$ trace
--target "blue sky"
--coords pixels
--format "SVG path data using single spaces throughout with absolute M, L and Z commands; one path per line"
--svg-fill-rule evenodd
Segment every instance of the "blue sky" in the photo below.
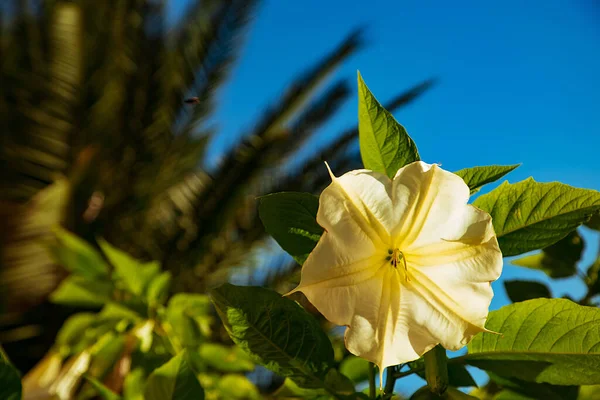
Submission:
M 360 71 L 373 93 L 382 101 L 418 82 L 431 77 L 439 78 L 439 84 L 411 106 L 395 114 L 416 142 L 424 161 L 441 163 L 444 169 L 453 170 L 478 165 L 523 163 L 507 177 L 511 183 L 532 176 L 539 181 L 559 181 L 583 188 L 600 189 L 598 161 L 600 137 L 600 7 L 591 0 L 504 1 L 500 2 L 474 1 L 450 2 L 428 1 L 401 1 L 309 0 L 297 1 L 271 0 L 263 3 L 257 14 L 231 81 L 222 92 L 218 118 L 221 129 L 228 134 L 227 139 L 213 143 L 213 156 L 218 156 L 235 135 L 249 127 L 265 106 L 276 100 L 287 82 L 331 48 L 354 27 L 365 24 L 369 45 L 337 72 L 337 76 L 347 76 L 355 82 L 356 69 Z M 354 96 L 318 139 L 323 140 L 356 122 L 356 100 Z M 583 288 L 578 277 L 550 283 L 555 296 L 571 293 L 579 296 Z M 541 273 L 507 265 L 502 279 L 531 279 L 551 282 Z M 588 245 L 581 268 L 587 267 L 598 250 L 598 235 L 585 230 Z M 496 282 L 492 310 L 508 302 L 501 282 Z M 180 13 L 186 1 L 174 2 L 174 14 Z

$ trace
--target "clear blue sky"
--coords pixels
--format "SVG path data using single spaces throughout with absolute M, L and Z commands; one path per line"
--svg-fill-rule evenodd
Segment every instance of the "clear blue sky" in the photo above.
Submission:
M 220 127 L 231 136 L 244 131 L 269 103 L 275 101 L 287 82 L 338 42 L 345 34 L 358 25 L 366 25 L 369 45 L 339 70 L 337 76 L 346 76 L 355 81 L 356 69 L 360 71 L 372 91 L 382 101 L 426 78 L 439 77 L 439 84 L 419 100 L 395 115 L 416 142 L 424 161 L 441 163 L 444 169 L 453 170 L 476 165 L 524 163 L 507 178 L 513 182 L 532 176 L 539 181 L 559 181 L 580 187 L 600 190 L 600 77 L 600 5 L 592 0 L 501 1 L 465 1 L 461 2 L 411 1 L 304 0 L 300 1 L 271 0 L 263 3 L 252 26 L 239 63 L 222 95 L 218 117 Z M 352 98 L 323 134 L 326 138 L 356 123 L 356 98 Z M 584 286 L 576 278 L 552 282 L 554 296 L 570 293 L 580 296 Z M 551 282 L 541 273 L 507 265 L 502 279 L 530 279 Z M 588 247 L 581 267 L 585 269 L 598 249 L 598 235 L 587 232 Z M 492 310 L 508 302 L 501 282 L 496 282 Z M 213 154 L 218 155 L 228 141 L 213 142 Z M 174 13 L 179 13 L 186 1 L 175 2 Z

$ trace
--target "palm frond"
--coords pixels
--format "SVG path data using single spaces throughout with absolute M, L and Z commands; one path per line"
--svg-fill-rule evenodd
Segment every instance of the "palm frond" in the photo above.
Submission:
M 201 128 L 206 118 L 210 115 L 214 105 L 214 95 L 217 88 L 222 84 L 229 74 L 230 67 L 237 56 L 242 34 L 245 30 L 253 12 L 256 8 L 257 0 L 245 1 L 232 1 L 220 12 L 224 13 L 223 22 L 220 26 L 213 24 L 210 30 L 205 34 L 202 49 L 202 53 L 197 56 L 197 63 L 199 67 L 194 76 L 194 81 L 188 86 L 188 93 L 199 98 L 199 103 L 194 106 L 189 114 L 184 109 L 182 127 L 180 133 L 187 136 Z M 190 39 L 191 45 L 195 42 Z
M 2 150 L 2 157 L 8 167 L 2 179 L 7 187 L 16 190 L 4 191 L 3 195 L 18 201 L 26 200 L 38 190 L 50 183 L 55 172 L 64 172 L 69 164 L 69 144 L 74 128 L 70 117 L 77 109 L 78 93 L 82 76 L 81 43 L 81 15 L 77 6 L 69 3 L 59 3 L 54 10 L 52 18 L 52 28 L 48 33 L 49 53 L 47 66 L 43 69 L 39 66 L 33 67 L 32 60 L 29 56 L 11 61 L 3 65 L 3 73 L 8 81 L 7 86 L 8 107 L 14 111 L 8 116 L 6 142 Z M 29 38 L 28 34 L 20 35 L 17 31 L 16 36 Z M 28 47 L 42 48 L 37 43 Z M 12 42 L 18 44 L 19 40 Z
M 183 244 L 183 248 L 177 248 L 181 243 L 181 234 L 176 235 L 171 241 L 166 249 L 165 265 L 174 264 L 181 266 L 181 261 L 172 261 L 179 257 L 181 252 L 185 252 L 187 260 L 196 260 L 190 253 L 199 254 L 206 253 L 206 247 L 210 242 L 214 242 L 221 231 L 232 223 L 231 212 L 233 206 L 248 189 L 250 183 L 258 177 L 263 170 L 263 155 L 269 153 L 270 149 L 287 140 L 288 126 L 320 84 L 333 70 L 338 65 L 360 47 L 361 41 L 360 31 L 354 31 L 347 38 L 314 67 L 297 79 L 276 106 L 270 108 L 241 143 L 228 154 L 210 182 L 196 200 L 195 221 L 199 229 L 199 235 L 191 241 Z M 203 271 L 213 271 L 213 266 L 204 266 Z

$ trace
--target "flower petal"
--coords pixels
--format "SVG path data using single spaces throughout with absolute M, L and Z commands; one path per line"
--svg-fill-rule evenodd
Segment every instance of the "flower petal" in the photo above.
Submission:
M 456 212 L 464 209 L 468 201 L 470 192 L 468 187 L 461 178 L 434 165 L 427 164 L 423 162 L 414 162 L 400 169 L 394 178 L 392 188 L 395 212 L 397 220 L 401 221 L 392 232 L 392 236 L 401 240 L 397 245 L 404 251 L 410 248 L 418 248 L 433 242 L 438 242 L 440 238 L 440 227 L 448 225 L 450 221 L 454 220 Z
M 432 307 L 409 288 L 401 284 L 401 275 L 391 268 L 381 268 L 373 279 L 363 286 L 363 297 L 365 301 L 359 302 L 345 335 L 345 343 L 348 350 L 352 353 L 378 365 L 381 372 L 386 367 L 415 360 L 423 354 L 438 344 L 434 336 L 420 324 L 414 324 L 415 315 L 428 314 Z M 377 304 L 372 303 L 378 300 Z
M 321 194 L 319 210 L 317 216 L 317 222 L 328 231 L 344 237 L 349 236 L 349 232 L 345 231 L 345 226 L 339 223 L 341 219 L 350 217 L 356 225 L 376 243 L 388 245 L 390 241 L 390 233 L 397 222 L 394 215 L 391 198 L 392 181 L 384 174 L 367 170 L 355 170 L 347 173 L 338 178 L 331 174 L 332 182 Z
M 437 267 L 433 270 L 416 268 L 411 270 L 410 292 L 414 294 L 414 304 L 420 304 L 418 313 L 411 312 L 413 323 L 425 328 L 433 338 L 445 348 L 451 350 L 458 350 L 467 344 L 475 334 L 486 330 L 484 327 L 493 293 L 489 282 L 481 283 L 462 281 L 452 274 L 458 270 L 469 269 L 457 267 L 455 270 L 446 266 Z M 437 272 L 442 274 L 435 281 L 429 277 Z M 428 271 L 427 275 L 422 271 Z

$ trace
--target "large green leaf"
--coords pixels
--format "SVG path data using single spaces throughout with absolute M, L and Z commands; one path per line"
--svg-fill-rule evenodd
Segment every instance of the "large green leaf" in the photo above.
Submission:
M 454 173 L 461 177 L 469 187 L 471 195 L 476 193 L 485 185 L 496 181 L 515 169 L 521 165 L 520 164 L 510 165 L 505 166 L 501 165 L 480 166 L 462 169 Z
M 476 199 L 473 204 L 477 207 L 491 214 L 495 231 L 504 256 L 511 256 L 546 247 L 557 242 L 590 218 L 592 214 L 600 210 L 600 192 L 572 187 L 558 182 L 548 183 L 539 183 L 530 178 L 515 184 L 509 184 L 505 182 L 491 192 Z
M 20 375 L 19 373 L 10 362 L 0 346 L 0 399 L 11 400 L 20 400 L 22 391 Z
M 184 350 L 160 367 L 155 370 L 149 377 L 146 385 L 144 399 L 147 400 L 200 400 L 204 399 L 204 391 L 197 378 L 195 373 L 191 368 L 187 358 L 187 352 Z
M 511 301 L 515 303 L 537 298 L 552 298 L 549 288 L 545 285 L 539 282 L 520 280 L 511 280 L 509 281 L 504 281 L 504 284 L 507 294 Z
M 359 72 L 358 77 L 358 97 L 359 141 L 362 160 L 365 168 L 385 174 L 392 179 L 400 168 L 412 162 L 420 160 L 419 154 L 415 144 L 402 125 L 397 122 L 394 118 L 377 100 L 369 90 Z
M 583 240 L 577 231 L 572 231 L 567 236 L 550 246 L 545 248 L 540 252 L 532 255 L 528 255 L 511 261 L 512 264 L 528 268 L 541 270 L 549 276 L 553 278 L 560 278 L 569 277 L 575 274 L 577 270 L 577 264 L 581 257 L 584 248 L 584 244 Z
M 271 290 L 255 287 L 240 287 L 225 284 L 211 292 L 212 298 L 229 334 L 235 343 L 250 354 L 254 361 L 283 376 L 292 378 L 297 384 L 306 387 L 324 387 L 334 392 L 334 388 L 326 387 L 325 380 L 328 371 L 333 363 L 333 351 L 330 341 L 321 328 L 317 320 L 309 314 L 296 303 Z
M 564 299 L 537 299 L 506 306 L 490 313 L 485 328 L 502 334 L 482 333 L 476 336 L 468 346 L 468 354 L 463 358 L 467 363 L 492 372 L 500 376 L 534 382 L 561 385 L 583 385 L 600 384 L 600 309 L 581 306 Z
M 294 257 L 299 264 L 303 264 L 306 259 L 315 246 L 323 232 L 323 228 L 315 221 L 319 205 L 319 198 L 309 193 L 283 192 L 261 197 L 259 204 L 259 214 L 267 232 L 272 236 L 284 250 Z
M 109 270 L 108 266 L 100 254 L 87 242 L 76 235 L 59 227 L 57 227 L 53 230 L 59 243 L 51 247 L 52 252 L 58 263 L 73 273 L 89 279 L 102 278 L 108 278 Z

